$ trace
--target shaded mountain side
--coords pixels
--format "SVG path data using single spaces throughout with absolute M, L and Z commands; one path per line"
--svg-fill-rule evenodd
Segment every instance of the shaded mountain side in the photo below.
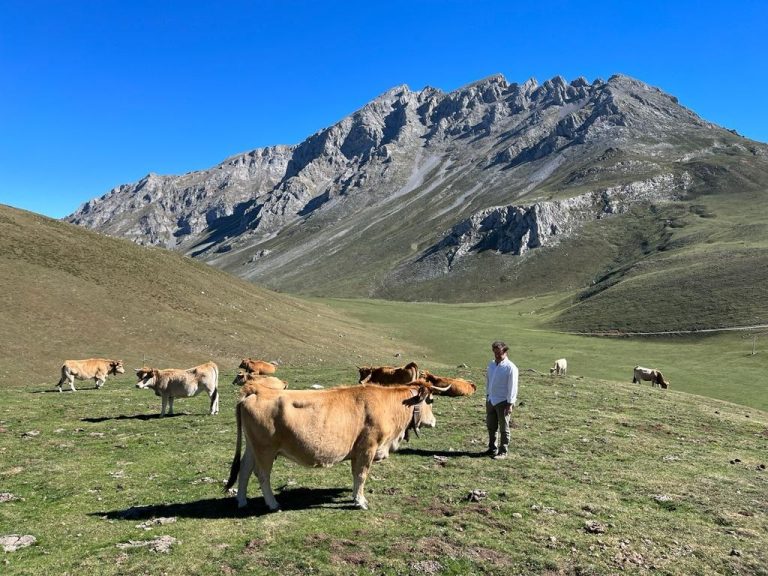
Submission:
M 160 367 L 186 367 L 211 359 L 219 363 L 222 372 L 234 370 L 242 357 L 252 356 L 289 363 L 309 364 L 346 361 L 361 354 L 391 359 L 395 351 L 391 340 L 326 307 L 269 291 L 198 262 L 166 250 L 139 246 L 27 212 L 0 205 L 0 316 L 4 328 L 0 336 L 0 375 L 18 381 L 31 379 L 55 385 L 63 359 L 104 356 L 122 358 L 130 370 L 143 362 Z

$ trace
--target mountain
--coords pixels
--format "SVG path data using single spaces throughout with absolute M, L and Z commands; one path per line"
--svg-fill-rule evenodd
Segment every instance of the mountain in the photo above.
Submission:
M 231 375 L 243 357 L 251 356 L 288 364 L 321 365 L 325 362 L 346 363 L 359 356 L 391 361 L 396 350 L 385 334 L 372 332 L 370 328 L 320 304 L 310 303 L 264 289 L 172 251 L 136 245 L 31 213 L 0 205 L 0 317 L 4 328 L 0 334 L 0 374 L 5 382 L 44 382 L 54 388 L 62 361 L 68 358 L 106 357 L 124 359 L 128 370 L 147 363 L 156 367 L 188 367 L 211 359 L 220 364 L 222 384 L 228 384 L 224 377 Z
M 544 82 L 509 83 L 499 74 L 447 93 L 428 87 L 416 92 L 399 85 L 354 113 L 295 146 L 276 146 L 234 156 L 209 170 L 178 176 L 149 175 L 136 184 L 118 186 L 100 199 L 88 201 L 66 221 L 132 240 L 175 249 L 246 279 L 277 289 L 305 295 L 364 296 L 411 300 L 482 301 L 560 291 L 574 296 L 563 304 L 562 328 L 641 330 L 660 325 L 643 317 L 651 313 L 670 319 L 664 309 L 627 309 L 627 286 L 648 293 L 640 301 L 656 302 L 658 290 L 666 290 L 665 273 L 687 288 L 684 298 L 695 299 L 712 292 L 708 283 L 688 280 L 711 273 L 705 262 L 717 262 L 719 279 L 747 273 L 745 299 L 750 305 L 723 316 L 721 302 L 703 316 L 694 308 L 664 327 L 684 329 L 751 323 L 768 308 L 768 297 L 753 288 L 764 276 L 750 271 L 764 266 L 762 238 L 768 237 L 768 147 L 705 121 L 679 104 L 676 98 L 637 80 L 619 74 L 605 81 L 551 79 Z M 596 309 L 612 310 L 602 321 L 596 321 Z

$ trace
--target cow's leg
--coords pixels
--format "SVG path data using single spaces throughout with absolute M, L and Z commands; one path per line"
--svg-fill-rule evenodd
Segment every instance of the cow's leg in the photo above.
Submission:
M 247 506 L 247 487 L 250 479 L 250 475 L 254 472 L 254 459 L 253 454 L 246 442 L 246 448 L 240 464 L 237 495 L 238 508 L 243 508 Z
M 167 399 L 166 395 L 162 395 L 161 398 L 161 412 L 160 416 L 162 417 L 165 416 L 166 411 Z
M 262 450 L 259 454 L 255 456 L 255 474 L 259 481 L 263 496 L 267 505 L 271 511 L 278 511 L 280 507 L 271 489 L 271 473 L 276 454 Z
M 171 415 L 173 415 L 174 411 L 173 410 L 174 398 L 173 396 L 169 396 L 168 398 L 169 410 L 168 414 Z
M 217 388 L 213 388 L 213 392 L 209 391 L 209 395 L 211 400 L 210 409 L 210 414 L 213 415 L 218 414 L 219 410 L 219 396 Z
M 99 377 L 95 377 L 97 378 L 94 378 L 97 390 L 98 389 L 99 389 L 103 386 L 105 382 L 105 378 Z
M 375 445 L 369 447 L 361 454 L 354 456 L 351 460 L 353 476 L 353 497 L 355 506 L 364 510 L 368 510 L 368 503 L 364 493 L 364 488 L 368 472 L 376 454 L 377 449 Z
M 75 379 L 74 376 L 70 375 L 68 378 L 69 385 L 70 387 L 72 392 L 75 392 L 76 390 L 74 383 Z
M 263 497 L 268 507 L 271 511 L 275 511 L 279 510 L 279 505 L 271 489 L 271 471 L 275 458 L 275 454 L 266 454 L 265 451 L 260 451 L 258 456 L 254 454 L 253 450 L 247 444 L 245 453 L 246 452 L 241 469 L 238 488 L 238 498 L 239 500 L 242 487 L 243 501 L 239 501 L 239 506 L 245 505 L 240 502 L 245 502 L 245 492 L 247 488 L 248 480 L 252 472 L 255 475 L 259 482 Z

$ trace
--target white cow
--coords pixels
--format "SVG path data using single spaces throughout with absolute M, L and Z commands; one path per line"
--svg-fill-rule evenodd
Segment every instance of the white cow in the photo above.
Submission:
M 560 375 L 561 376 L 565 376 L 567 371 L 567 361 L 564 357 L 555 361 L 554 365 L 550 369 L 550 374 Z
M 138 380 L 136 388 L 152 388 L 157 396 L 161 396 L 162 402 L 161 416 L 165 416 L 167 403 L 169 406 L 169 415 L 173 413 L 173 403 L 175 397 L 192 397 L 204 390 L 208 393 L 211 401 L 210 408 L 210 414 L 217 414 L 219 410 L 218 377 L 218 366 L 213 362 L 208 362 L 190 369 L 165 369 L 161 370 L 145 367 L 135 370 Z

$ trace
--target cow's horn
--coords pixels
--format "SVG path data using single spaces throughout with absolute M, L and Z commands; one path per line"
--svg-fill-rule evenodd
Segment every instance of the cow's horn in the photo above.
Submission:
M 451 389 L 451 385 L 449 385 L 445 387 L 440 387 L 433 385 L 431 385 L 430 388 L 439 392 L 446 392 Z

